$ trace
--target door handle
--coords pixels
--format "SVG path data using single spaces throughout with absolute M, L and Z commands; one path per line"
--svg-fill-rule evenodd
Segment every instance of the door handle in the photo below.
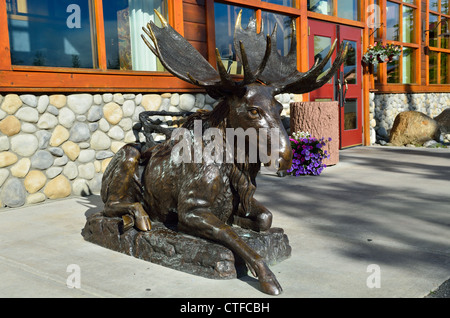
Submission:
M 348 89 L 348 84 L 347 80 L 344 80 L 344 86 L 343 88 L 340 84 L 341 94 L 341 107 L 344 107 L 346 102 L 346 96 Z

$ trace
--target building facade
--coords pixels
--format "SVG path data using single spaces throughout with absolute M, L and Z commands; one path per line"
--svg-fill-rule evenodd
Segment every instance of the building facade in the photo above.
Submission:
M 114 153 L 124 144 L 140 138 L 132 129 L 141 111 L 150 110 L 194 111 L 198 109 L 212 109 L 217 102 L 200 89 L 169 75 L 141 39 L 141 28 L 150 21 L 159 22 L 154 13 L 155 9 L 162 13 L 173 27 L 188 40 L 212 65 L 216 65 L 215 48 L 219 49 L 222 60 L 232 74 L 243 74 L 232 44 L 234 26 L 238 14 L 242 9 L 242 24 L 244 29 L 250 18 L 256 18 L 265 33 L 271 33 L 277 24 L 277 48 L 282 55 L 290 52 L 292 21 L 297 35 L 298 69 L 304 72 L 327 53 L 333 42 L 349 44 L 349 54 L 337 76 L 319 90 L 304 95 L 286 94 L 276 97 L 284 106 L 283 115 L 289 116 L 289 104 L 294 101 L 340 101 L 340 146 L 369 145 L 387 138 L 395 116 L 403 110 L 420 110 L 433 118 L 450 105 L 450 50 L 448 32 L 449 0 L 219 0 L 0 0 L 0 136 L 0 200 L 3 206 L 19 206 L 68 196 L 98 192 L 102 174 Z M 361 62 L 365 53 L 378 43 L 396 45 L 400 48 L 398 56 L 375 65 Z

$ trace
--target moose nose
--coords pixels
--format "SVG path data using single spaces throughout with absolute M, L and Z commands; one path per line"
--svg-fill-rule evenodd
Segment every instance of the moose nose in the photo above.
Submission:
M 287 175 L 287 171 L 291 166 L 292 162 L 292 158 L 291 160 L 287 160 L 283 158 L 280 158 L 277 163 L 278 168 L 277 173 L 278 176 L 283 177 Z
M 292 150 L 290 141 L 288 136 L 285 130 L 283 128 L 283 133 L 280 139 L 280 142 L 279 157 L 276 163 L 277 165 L 277 175 L 282 177 L 287 175 L 287 171 L 290 167 L 291 168 L 293 156 L 293 152 Z
M 281 177 L 283 177 L 287 175 L 287 171 L 290 167 L 291 169 L 293 155 L 292 151 L 290 147 L 284 151 L 285 152 L 280 153 L 280 157 L 277 162 L 277 167 L 278 167 L 277 171 L 277 175 Z

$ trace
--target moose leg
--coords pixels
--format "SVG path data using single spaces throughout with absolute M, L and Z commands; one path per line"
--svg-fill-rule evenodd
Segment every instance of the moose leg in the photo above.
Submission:
M 242 205 L 240 205 L 238 210 L 236 214 L 233 219 L 233 223 L 243 228 L 250 229 L 258 232 L 265 231 L 269 230 L 272 224 L 272 214 L 269 210 L 256 200 L 252 197 L 250 206 L 248 212 L 243 210 Z
M 149 231 L 151 228 L 151 223 L 148 215 L 145 211 L 140 203 L 138 202 L 131 203 L 127 202 L 114 202 L 108 202 L 105 204 L 104 215 L 108 217 L 122 217 L 124 230 L 124 232 L 135 225 L 139 230 L 144 231 Z
M 247 264 L 254 275 L 258 278 L 262 291 L 268 294 L 273 295 L 281 294 L 282 289 L 275 276 L 266 264 L 261 256 L 252 249 L 233 231 L 231 227 L 223 222 L 207 209 L 200 208 L 182 213 L 179 213 L 178 228 L 182 231 L 195 236 L 206 238 L 221 244 L 230 249 L 242 258 Z
M 149 231 L 151 227 L 149 217 L 145 211 L 141 203 L 143 202 L 139 175 L 139 161 L 141 157 L 140 150 L 137 145 L 127 144 L 118 151 L 108 166 L 103 176 L 101 193 L 102 199 L 105 204 L 104 215 L 108 217 L 122 217 L 124 224 L 124 231 L 135 225 L 137 228 L 143 231 Z

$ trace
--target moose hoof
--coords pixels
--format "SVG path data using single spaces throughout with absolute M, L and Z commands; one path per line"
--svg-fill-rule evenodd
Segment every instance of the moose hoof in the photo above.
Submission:
M 262 263 L 254 268 L 250 267 L 251 272 L 256 276 L 257 276 L 260 284 L 261 291 L 267 294 L 272 295 L 280 295 L 283 291 L 281 286 L 273 273 L 266 264 Z
M 151 223 L 149 218 L 148 215 L 146 215 L 142 216 L 136 217 L 135 223 L 136 221 L 136 226 L 139 230 L 144 231 L 150 231 L 151 229 Z
M 265 281 L 260 281 L 261 291 L 267 294 L 276 296 L 281 294 L 283 290 L 279 283 L 278 283 L 275 278 L 274 282 L 273 280 Z
M 134 225 L 134 220 L 132 216 L 128 215 L 123 215 L 122 218 L 122 231 L 125 232 L 132 228 Z
M 151 229 L 151 223 L 149 218 L 146 214 L 145 216 L 134 217 L 130 215 L 123 215 L 122 218 L 123 227 L 122 225 L 122 231 L 125 232 L 134 227 L 135 225 L 137 229 L 138 229 L 142 231 L 150 231 Z

